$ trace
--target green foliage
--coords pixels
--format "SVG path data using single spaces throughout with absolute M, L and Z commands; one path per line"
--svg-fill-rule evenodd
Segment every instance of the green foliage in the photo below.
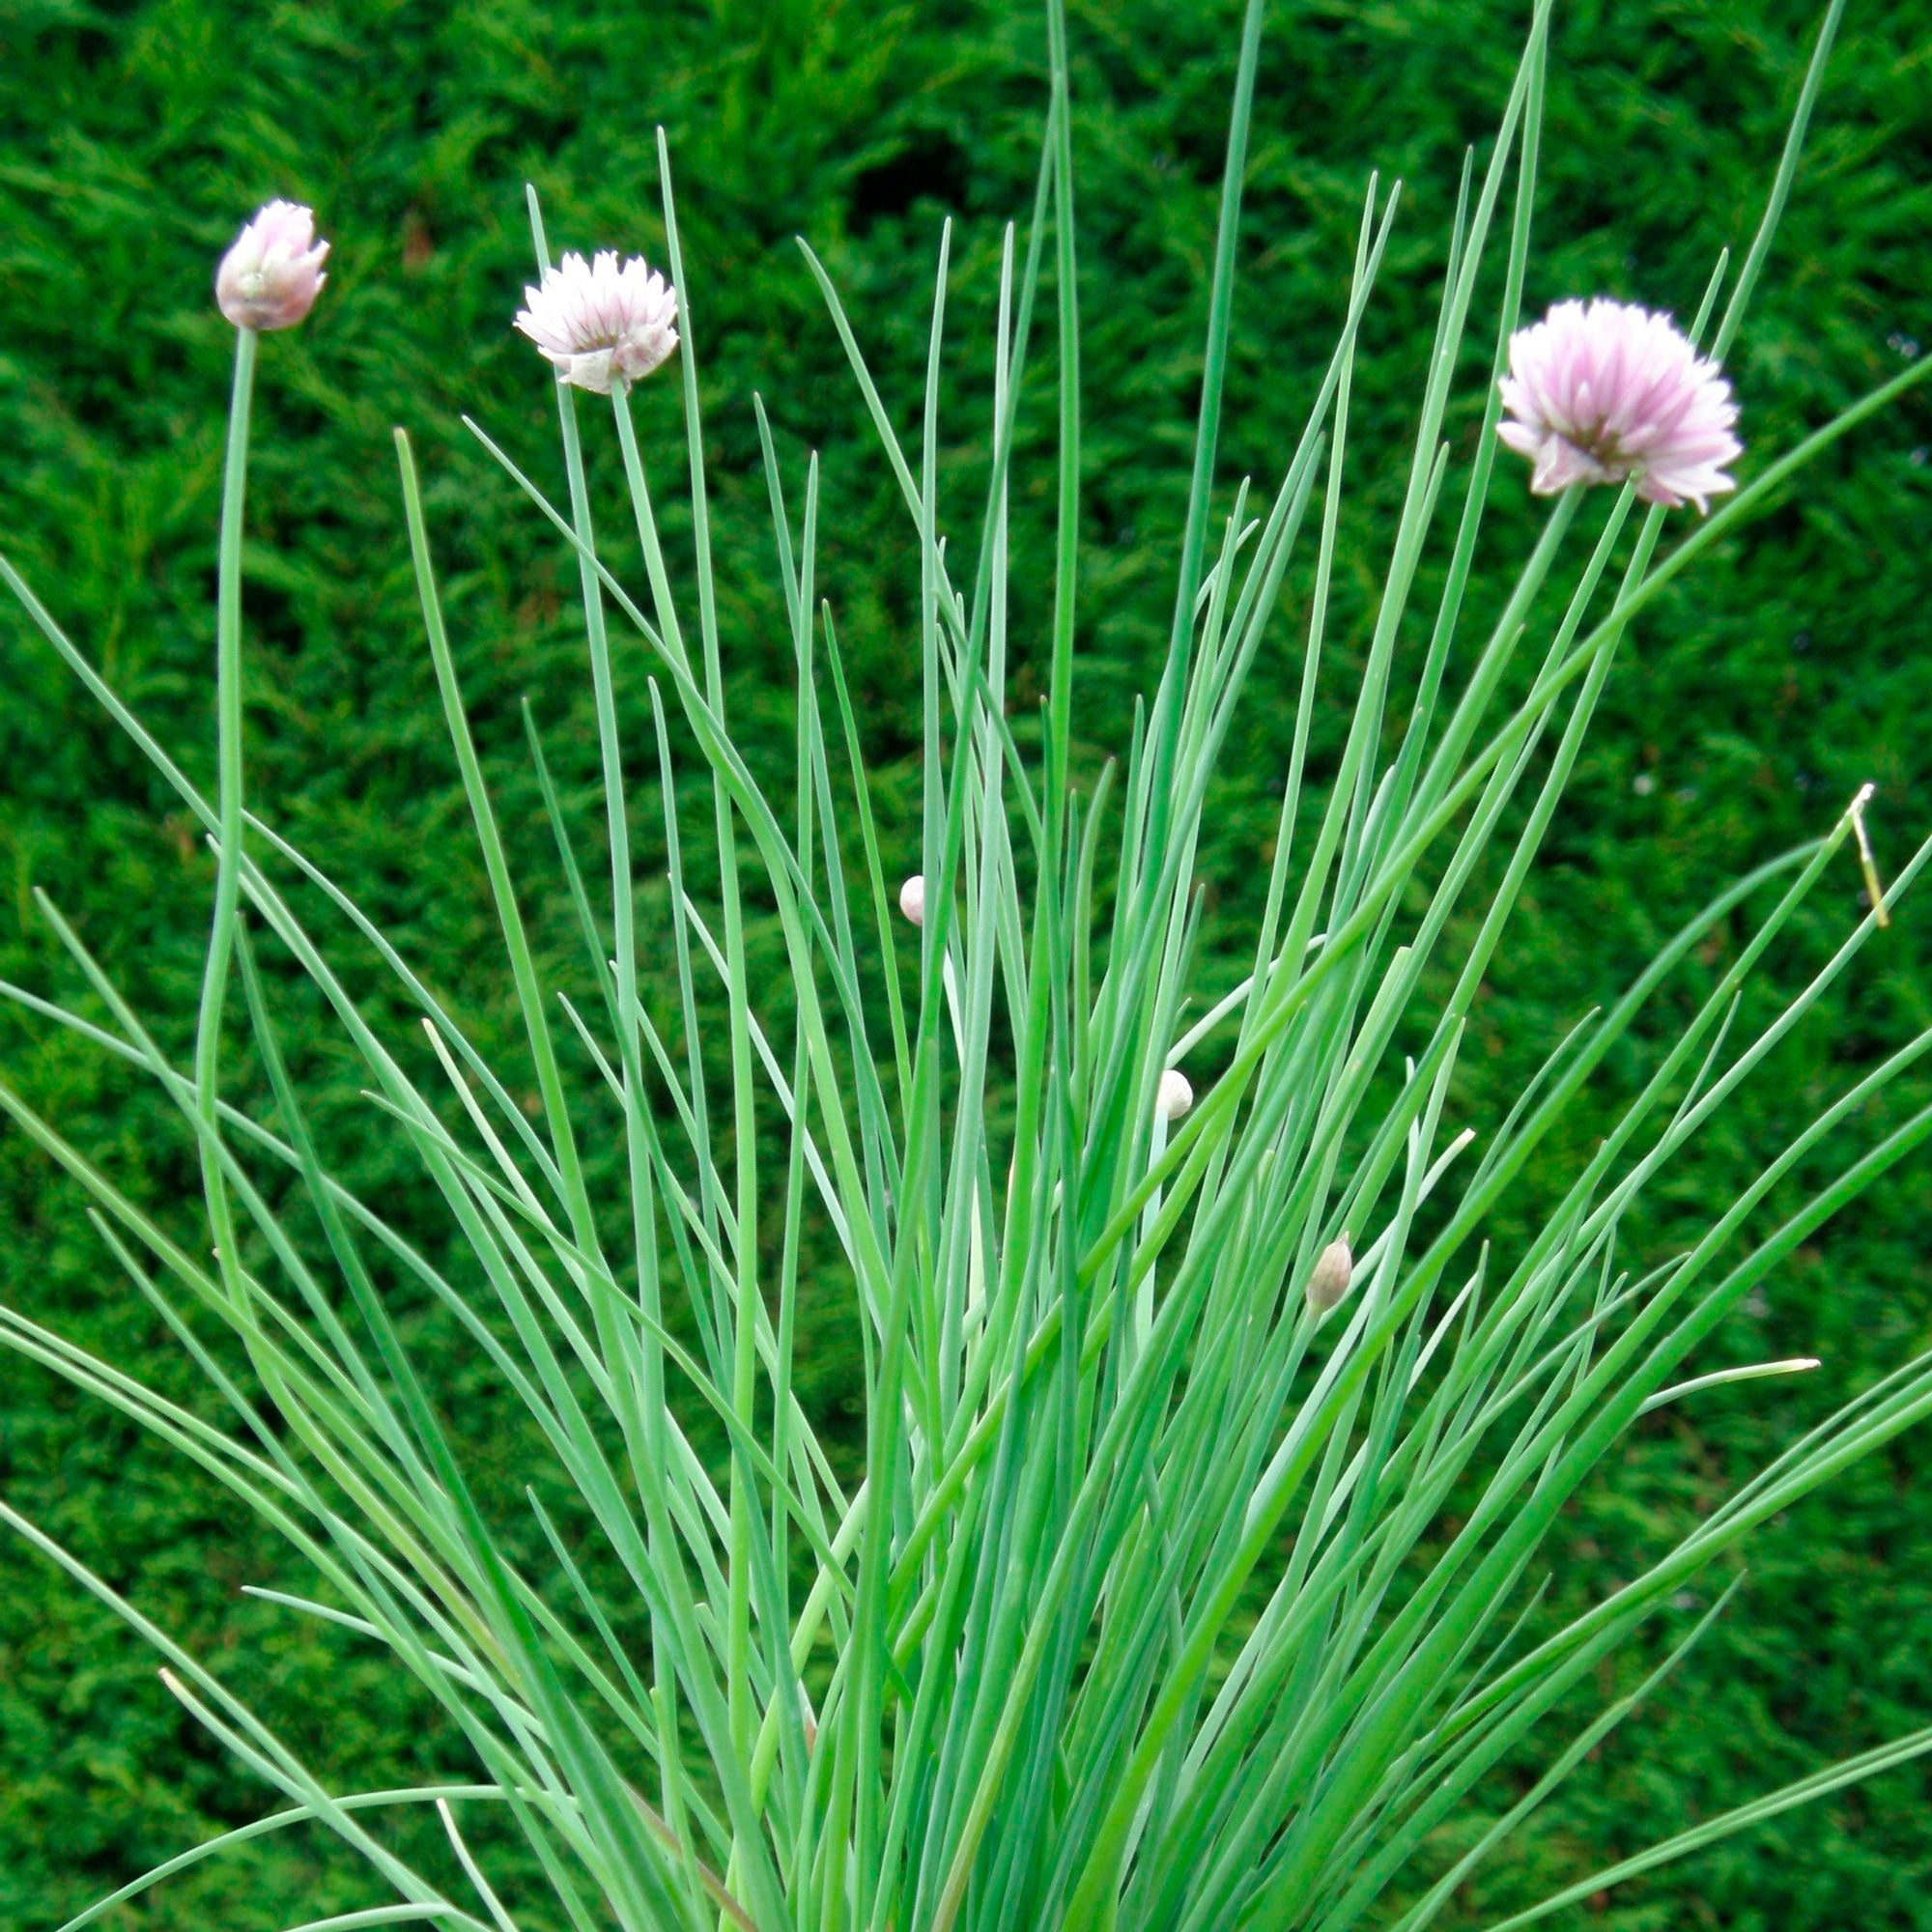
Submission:
M 789 399 L 777 436 L 789 470 L 822 452 L 821 582 L 841 637 L 891 850 L 917 848 L 919 550 L 790 235 L 803 232 L 839 283 L 895 421 L 914 424 L 938 218 L 953 213 L 954 342 L 984 344 L 1003 221 L 1030 206 L 1042 99 L 1044 36 L 1030 5 L 899 10 L 720 5 L 640 24 L 636 9 L 43 7 L 0 88 L 0 406 L 10 426 L 6 549 L 193 777 L 213 784 L 213 633 L 208 619 L 228 335 L 206 287 L 238 214 L 271 191 L 312 200 L 337 243 L 331 284 L 306 328 L 272 344 L 259 398 L 246 560 L 249 787 L 256 808 L 323 859 L 469 1025 L 492 1064 L 517 1065 L 517 1012 L 436 706 L 388 465 L 387 426 L 406 424 L 426 475 L 463 684 L 520 879 L 554 876 L 516 700 L 527 694 L 589 869 L 600 851 L 595 734 L 571 559 L 456 425 L 458 409 L 537 467 L 559 497 L 546 383 L 505 325 L 528 263 L 520 184 L 543 193 L 555 244 L 660 247 L 649 124 L 667 125 L 681 181 L 683 242 L 701 330 L 723 629 L 734 732 L 775 797 L 786 796 L 792 744 L 791 638 L 771 568 L 752 388 Z M 1644 616 L 1480 1003 L 1451 1103 L 1480 1129 L 1586 1008 L 1735 873 L 1823 830 L 1861 780 L 1876 779 L 1880 861 L 1897 860 L 1931 771 L 1926 391 L 1837 446 L 1793 496 Z M 1515 57 L 1510 10 L 1282 6 L 1270 21 L 1233 342 L 1223 474 L 1278 472 L 1340 321 L 1363 176 L 1372 163 L 1407 196 L 1358 362 L 1350 488 L 1330 611 L 1336 689 L 1360 671 L 1406 456 L 1396 412 L 1412 397 L 1463 144 L 1487 136 Z M 1075 13 L 1074 136 L 1082 206 L 1087 552 L 1075 776 L 1091 784 L 1165 648 L 1234 46 L 1234 9 L 1132 2 Z M 1932 1673 L 1913 1634 L 1928 1604 L 1928 1535 L 1911 1498 L 1929 1451 L 1910 1437 L 1760 1534 L 1744 1615 L 1733 1612 L 1444 1923 L 1478 1925 L 1678 1827 L 1932 1714 Z M 371 1646 L 237 1594 L 242 1582 L 309 1586 L 213 1486 L 120 1419 L 12 1357 L 0 1358 L 0 1491 L 252 1697 L 324 1777 L 404 1785 L 469 1768 L 462 1745 Z M 1559 14 L 1529 303 L 1587 289 L 1693 309 L 1716 248 L 1748 242 L 1812 23 L 1807 9 L 1576 8 Z M 152 1659 L 23 1545 L 6 1544 L 0 1591 L 0 1927 L 41 1927 L 264 1802 L 152 1675 Z M 77 976 L 29 901 L 44 885 L 183 1065 L 213 874 L 191 823 L 14 612 L 0 620 L 1 976 L 85 1004 Z M 1783 447 L 1884 377 L 1930 331 L 1931 128 L 1915 9 L 1856 7 L 1772 270 L 1732 363 L 1757 451 Z M 1918 1170 L 1907 1168 L 1805 1247 L 1699 1363 L 1815 1351 L 1811 1380 L 1718 1390 L 1629 1437 L 1614 1489 L 1600 1486 L 1566 1519 L 1547 1616 L 1595 1602 L 1838 1400 L 1926 1345 L 1932 1303 Z M 1612 1894 L 1578 1923 L 1919 1926 L 1922 1767 Z M 1627 1252 L 1647 1266 L 1676 1251 L 1833 1092 L 1928 1022 L 1921 904 L 1648 1202 Z M 0 1297 L 193 1406 L 200 1385 L 41 1156 L 0 1128 Z M 0 1018 L 0 1065 L 137 1199 L 193 1201 L 193 1152 L 162 1096 L 83 1041 Z M 1207 823 L 1204 978 L 1238 978 L 1264 883 L 1298 652 L 1264 650 Z M 277 986 L 287 1052 L 342 1179 L 447 1259 L 443 1221 L 399 1136 L 372 1130 L 361 1074 L 296 980 Z M 363 1902 L 367 1884 L 321 1835 L 304 1828 L 169 1883 L 131 1922 L 185 1929 L 247 1913 L 266 1925 Z M 405 1307 L 444 1410 L 486 1487 L 511 1496 L 528 1473 L 528 1432 L 487 1363 L 430 1307 Z M 1022 416 L 1014 532 L 1016 718 L 1044 690 L 1052 526 L 1050 389 Z M 847 1286 L 801 1307 L 801 1400 L 826 1432 L 860 1447 Z M 644 930 L 668 930 L 640 661 L 620 680 Z M 1601 1114 L 1584 1107 L 1490 1227 L 1501 1247 L 1536 1226 L 1640 1065 L 1613 1063 Z M 1827 956 L 1858 891 L 1848 862 L 1743 1016 L 1760 1021 Z M 526 906 L 552 978 L 589 999 L 561 891 Z M 977 506 L 984 466 L 956 408 L 939 468 L 946 499 Z M 641 392 L 639 440 L 679 480 L 674 384 Z M 1673 997 L 1677 1018 L 1726 965 L 1744 927 L 1720 930 Z M 1496 549 L 1525 548 L 1535 516 L 1512 478 L 1496 492 Z M 783 972 L 776 920 L 750 910 L 753 973 Z M 1332 772 L 1348 720 L 1317 715 L 1312 768 Z M 592 450 L 611 533 L 621 529 L 614 458 Z M 613 1115 L 586 1157 L 598 1179 L 621 1171 Z M 434 1868 L 434 1818 L 406 1822 L 396 1839 Z M 373 972 L 356 983 L 399 1030 L 408 1009 Z M 690 528 L 662 509 L 674 572 L 688 575 Z M 1451 410 L 1457 458 L 1477 420 L 1468 384 Z M 675 981 L 647 985 L 654 1019 L 674 1020 Z

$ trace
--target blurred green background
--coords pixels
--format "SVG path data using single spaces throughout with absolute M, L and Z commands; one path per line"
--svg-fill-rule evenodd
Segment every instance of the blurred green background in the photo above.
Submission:
M 119 688 L 197 777 L 213 782 L 212 594 L 220 436 L 232 338 L 208 294 L 216 255 L 257 202 L 276 193 L 313 202 L 335 245 L 324 300 L 302 330 L 268 341 L 258 393 L 247 561 L 250 800 L 355 893 L 478 1038 L 521 1078 L 509 990 L 436 703 L 409 579 L 388 434 L 400 422 L 417 438 L 460 665 L 548 960 L 566 986 L 581 980 L 515 710 L 527 693 L 599 866 L 575 565 L 457 423 L 460 411 L 558 485 L 549 382 L 509 326 L 529 259 L 521 184 L 544 193 L 554 245 L 660 249 L 652 128 L 668 129 L 680 182 L 688 298 L 699 338 L 731 708 L 753 763 L 778 785 L 790 758 L 790 641 L 781 621 L 752 394 L 770 406 L 794 490 L 812 446 L 824 469 L 820 583 L 836 608 L 891 832 L 904 838 L 914 781 L 917 582 L 912 533 L 792 238 L 810 236 L 838 279 L 896 420 L 911 431 L 940 223 L 953 217 L 952 346 L 941 482 L 953 528 L 969 531 L 988 411 L 987 333 L 1002 225 L 1030 207 L 1043 96 L 1043 26 L 1032 0 L 11 0 L 0 81 L 0 543 Z M 1932 826 L 1932 402 L 1916 400 L 1842 443 L 1640 625 L 1463 1052 L 1455 1112 L 1480 1131 L 1572 1022 L 1736 872 L 1823 830 L 1868 778 L 1881 863 L 1894 868 Z M 1347 717 L 1351 671 L 1371 615 L 1411 436 L 1409 415 L 1464 145 L 1488 142 L 1518 51 L 1523 8 L 1491 0 L 1283 0 L 1269 11 L 1234 345 L 1223 475 L 1273 487 L 1339 318 L 1357 209 L 1371 165 L 1406 182 L 1406 207 L 1364 337 L 1318 773 Z M 1083 779 L 1122 746 L 1172 597 L 1237 7 L 1233 0 L 1075 0 L 1072 17 L 1087 380 L 1079 731 Z M 1742 1600 L 1665 1693 L 1618 1733 L 1444 1922 L 1470 1927 L 1707 1814 L 1932 1718 L 1932 1438 L 1909 1439 L 1758 1536 Z M 1597 291 L 1680 309 L 1749 241 L 1818 11 L 1783 0 L 1589 0 L 1559 6 L 1529 303 Z M 348 1790 L 464 1771 L 462 1748 L 364 1644 L 239 1595 L 246 1581 L 303 1590 L 300 1567 L 227 1497 L 115 1416 L 13 1356 L 0 1359 L 0 1492 L 134 1597 Z M 16 1540 L 0 1543 L 0 1929 L 38 1928 L 272 1800 L 193 1726 L 138 1642 Z M 1770 274 L 1735 355 L 1747 472 L 1932 342 L 1932 44 L 1923 0 L 1855 0 Z M 184 813 L 14 610 L 0 611 L 0 975 L 86 1006 L 30 891 L 49 889 L 172 1049 L 190 1025 L 212 870 Z M 1643 1425 L 1552 1543 L 1552 1615 L 1610 1589 L 1792 1435 L 1932 1338 L 1923 1160 L 1897 1172 L 1776 1278 L 1721 1336 L 1707 1363 L 1815 1351 L 1820 1375 L 1741 1395 L 1720 1392 Z M 1932 1789 L 1921 1768 L 1829 1802 L 1578 1910 L 1559 1923 L 1644 1931 L 1932 1927 Z M 1654 1262 L 1736 1190 L 1821 1099 L 1930 1020 L 1924 908 L 1917 904 L 1656 1193 L 1628 1259 Z M 86 1226 L 79 1192 L 0 1126 L 0 1296 L 181 1400 L 205 1405 L 194 1372 Z M 203 1241 L 183 1134 L 152 1090 L 71 1037 L 0 1014 L 0 1072 L 190 1243 Z M 1252 928 L 1283 760 L 1304 605 L 1293 580 L 1232 747 L 1200 868 L 1210 883 L 1204 976 L 1218 991 Z M 372 1883 L 316 1833 L 286 1833 L 175 1880 L 119 1921 L 185 1931 L 273 1926 L 374 1901 Z M 428 1245 L 445 1240 L 405 1148 L 360 1104 L 347 1048 L 272 959 L 288 1046 L 300 1076 L 324 1095 L 330 1157 Z M 1015 718 L 1023 730 L 1051 549 L 1050 354 L 1022 424 Z M 414 1316 L 444 1406 L 506 1484 L 540 1479 L 486 1368 Z M 1506 1251 L 1609 1120 L 1643 1058 L 1626 1054 L 1497 1215 Z M 801 1384 L 835 1431 L 859 1387 L 842 1282 L 817 1292 Z M 1773 959 L 1770 987 L 1741 1023 L 1817 968 L 1859 910 L 1848 862 Z M 645 447 L 675 497 L 684 456 L 669 383 L 639 399 Z M 1494 587 L 1536 513 L 1512 467 L 1485 529 Z M 640 885 L 650 932 L 662 931 L 654 772 L 638 763 Z M 1466 464 L 1479 406 L 1482 301 L 1455 413 L 1453 461 Z M 1726 928 L 1662 1003 L 1688 1012 L 1744 929 Z M 355 947 L 341 954 L 401 1037 L 408 1019 Z M 624 661 L 626 730 L 649 741 L 642 665 Z M 620 530 L 608 448 L 598 453 L 607 524 Z M 687 586 L 688 519 L 665 516 Z M 1484 1816 L 1522 1788 L 1499 1774 Z

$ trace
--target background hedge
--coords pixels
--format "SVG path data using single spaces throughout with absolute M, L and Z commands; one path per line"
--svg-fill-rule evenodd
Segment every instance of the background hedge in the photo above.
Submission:
M 511 993 L 495 947 L 407 574 L 388 428 L 417 437 L 465 681 L 545 949 L 565 984 L 577 982 L 515 701 L 528 693 L 596 864 L 575 567 L 456 422 L 468 410 L 555 482 L 549 382 L 508 325 L 529 261 L 521 185 L 544 194 L 555 245 L 617 244 L 658 256 L 654 126 L 667 127 L 677 165 L 690 289 L 700 338 L 731 707 L 759 770 L 783 782 L 792 724 L 751 396 L 767 399 L 795 485 L 808 445 L 824 466 L 822 583 L 838 613 L 891 827 L 903 838 L 915 783 L 917 557 L 903 512 L 791 238 L 808 235 L 842 287 L 889 403 L 911 426 L 942 218 L 954 218 L 953 343 L 941 488 L 957 529 L 973 516 L 1001 224 L 1029 208 L 1044 90 L 1042 23 L 1030 0 L 13 0 L 0 79 L 0 543 L 191 771 L 213 779 L 212 577 L 222 405 L 232 340 L 209 298 L 213 264 L 236 223 L 274 193 L 313 202 L 334 242 L 330 283 L 314 320 L 270 341 L 259 399 L 247 556 L 249 784 L 256 808 L 323 859 L 520 1081 Z M 1840 446 L 1641 624 L 1479 1008 L 1452 1110 L 1479 1131 L 1586 1008 L 1732 875 L 1823 828 L 1869 778 L 1882 864 L 1932 830 L 1932 406 L 1919 399 Z M 1373 611 L 1463 147 L 1488 141 L 1516 57 L 1523 9 L 1492 0 L 1284 0 L 1272 8 L 1261 85 L 1223 471 L 1272 487 L 1336 325 L 1367 168 L 1405 180 L 1405 212 L 1365 336 L 1319 760 L 1333 753 Z M 1074 0 L 1087 422 L 1080 640 L 1082 779 L 1122 747 L 1171 601 L 1237 10 L 1234 0 Z M 1834 1755 L 1932 1719 L 1932 1439 L 1908 1440 L 1758 1536 L 1743 1601 L 1657 1701 L 1618 1732 L 1504 1867 L 1473 1881 L 1448 1918 L 1467 1926 Z M 1693 307 L 1717 250 L 1749 240 L 1815 23 L 1809 4 L 1577 0 L 1559 9 L 1530 301 L 1600 292 Z M 117 1418 L 11 1357 L 0 1359 L 0 1489 L 239 1687 L 339 1789 L 465 1769 L 462 1749 L 366 1645 L 238 1594 L 248 1581 L 305 1587 L 298 1566 L 224 1496 Z M 43 1928 L 197 1838 L 270 1805 L 160 1690 L 153 1658 L 15 1540 L 0 1544 L 0 1929 Z M 1734 368 L 1751 445 L 1747 470 L 1932 342 L 1932 74 L 1921 0 L 1854 0 L 1800 188 Z M 190 1024 L 212 869 L 185 815 L 10 607 L 0 615 L 0 975 L 86 1003 L 30 890 L 44 885 L 181 1050 Z M 1711 1362 L 1815 1351 L 1825 1370 L 1803 1382 L 1718 1393 L 1640 1426 L 1559 1548 L 1551 1613 L 1603 1594 L 1804 1426 L 1932 1337 L 1922 1162 L 1896 1173 L 1783 1271 L 1713 1346 Z M 1567 1923 L 1817 1932 L 1932 1925 L 1926 1775 L 1919 1769 L 1579 1909 Z M 1629 1231 L 1625 1254 L 1647 1266 L 1734 1192 L 1788 1129 L 1893 1044 L 1929 1022 L 1922 902 L 1730 1111 Z M 0 1297 L 184 1400 L 204 1398 L 152 1312 L 89 1230 L 79 1194 L 0 1127 Z M 0 1072 L 142 1200 L 195 1199 L 191 1163 L 154 1091 L 71 1037 L 0 1014 Z M 1297 673 L 1294 584 L 1258 671 L 1201 869 L 1210 882 L 1205 970 L 1225 984 L 1256 912 Z M 286 1833 L 180 1879 L 123 1918 L 163 1929 L 278 1925 L 373 1901 L 372 1884 L 318 1833 Z M 324 1094 L 328 1152 L 428 1242 L 441 1240 L 408 1151 L 358 1099 L 346 1050 L 299 986 L 271 960 L 293 1060 Z M 445 1407 L 505 1492 L 541 1473 L 501 1392 L 425 1313 L 411 1317 Z M 1020 453 L 1015 725 L 1024 733 L 1051 545 L 1050 409 L 1030 412 Z M 1505 1251 L 1585 1151 L 1642 1065 L 1622 1056 L 1587 1110 L 1505 1204 L 1494 1232 Z M 803 1393 L 829 1419 L 859 1386 L 845 1284 L 829 1270 L 814 1291 Z M 1798 986 L 1858 909 L 1849 862 L 1776 958 L 1773 981 Z M 644 917 L 663 931 L 654 772 L 636 768 Z M 683 475 L 673 384 L 640 399 L 668 497 Z M 1535 513 L 1512 468 L 1489 526 L 1497 557 L 1516 553 Z M 1743 929 L 1734 923 L 1681 977 L 1666 1005 L 1688 1010 Z M 1459 465 L 1470 454 L 1480 377 L 1471 356 L 1452 424 Z M 649 725 L 635 652 L 624 696 L 631 743 Z

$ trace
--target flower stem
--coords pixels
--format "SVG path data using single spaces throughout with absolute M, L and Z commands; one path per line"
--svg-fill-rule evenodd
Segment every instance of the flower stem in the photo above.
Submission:
M 212 1129 L 216 1123 L 219 1029 L 238 914 L 243 810 L 241 666 L 241 559 L 249 422 L 258 333 L 245 326 L 238 331 L 218 545 L 217 617 L 218 852 L 215 899 L 198 1019 L 195 1055 L 197 1111 Z M 234 1255 L 224 1184 L 218 1166 L 203 1146 L 204 1186 L 223 1274 L 233 1292 L 239 1290 L 239 1263 Z

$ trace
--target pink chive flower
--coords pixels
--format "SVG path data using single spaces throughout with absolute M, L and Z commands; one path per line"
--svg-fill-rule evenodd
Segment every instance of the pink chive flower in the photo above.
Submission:
M 330 244 L 315 240 L 313 211 L 305 206 L 278 200 L 266 204 L 242 229 L 220 263 L 215 280 L 216 299 L 223 315 L 237 327 L 270 331 L 292 327 L 305 319 L 327 278 L 321 270 Z
M 677 293 L 639 257 L 620 263 L 615 251 L 600 251 L 588 265 L 581 254 L 565 253 L 560 264 L 546 270 L 539 285 L 526 287 L 526 307 L 517 315 L 515 327 L 534 343 L 563 381 L 600 394 L 610 394 L 614 383 L 633 383 L 661 366 L 676 346 Z
M 1558 302 L 1543 321 L 1513 333 L 1509 347 L 1510 372 L 1499 384 L 1508 418 L 1497 427 L 1504 443 L 1533 460 L 1532 491 L 1550 496 L 1575 483 L 1618 483 L 1634 476 L 1638 497 L 1671 508 L 1689 499 L 1706 513 L 1709 497 L 1735 489 L 1726 468 L 1744 447 L 1732 432 L 1739 413 L 1729 384 L 1715 363 L 1702 358 L 1666 314 L 1600 298 Z

